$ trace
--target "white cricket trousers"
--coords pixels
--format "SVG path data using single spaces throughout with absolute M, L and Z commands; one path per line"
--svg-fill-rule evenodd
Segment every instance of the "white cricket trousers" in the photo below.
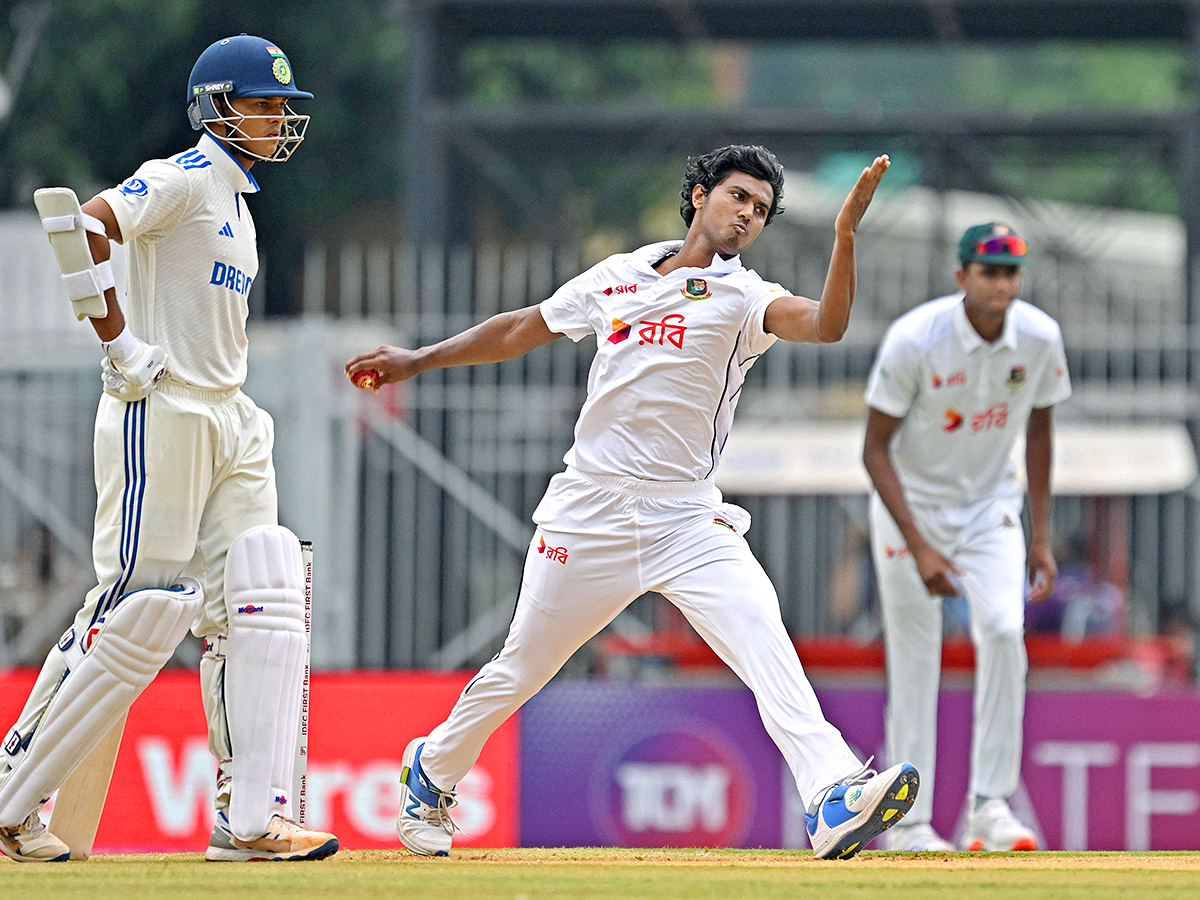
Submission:
M 143 588 L 173 586 L 182 574 L 196 578 L 203 586 L 205 608 L 193 631 L 199 635 L 226 632 L 228 619 L 224 596 L 225 553 L 235 537 L 252 526 L 277 524 L 277 496 L 272 458 L 273 422 L 240 390 L 220 392 L 197 389 L 171 381 L 167 377 L 143 400 L 128 404 L 104 394 L 100 399 L 94 430 L 94 472 L 98 495 L 93 538 L 93 559 L 97 580 L 74 620 L 75 634 L 81 636 L 125 594 Z M 24 736 L 35 730 L 64 673 L 61 654 L 51 652 L 15 727 Z M 225 742 L 222 698 L 205 695 L 213 744 Z
M 277 497 L 272 457 L 273 421 L 240 390 L 220 392 L 197 389 L 165 379 L 144 401 L 127 404 L 102 395 L 96 421 L 95 462 L 98 497 L 93 552 L 99 585 L 89 593 L 76 625 L 90 608 L 102 614 L 120 595 L 139 588 L 171 585 L 183 574 L 196 578 L 204 589 L 205 610 L 194 630 L 197 635 L 226 631 L 228 619 L 224 596 L 225 555 L 231 542 L 242 532 L 256 526 L 277 524 Z
M 1020 521 L 1023 497 L 1013 492 L 962 508 L 943 509 L 909 505 L 922 536 L 965 573 L 961 579 L 969 608 L 971 637 L 976 651 L 976 665 L 969 789 L 970 795 L 1005 799 L 1017 789 L 1020 774 L 1027 665 L 1024 638 L 1025 541 Z M 936 728 L 942 640 L 942 601 L 927 592 L 902 535 L 876 493 L 870 503 L 871 545 L 882 607 L 887 667 L 886 741 L 888 762 L 909 761 L 921 772 L 922 788 L 905 822 L 929 823 L 932 817 L 936 746 Z
M 712 481 L 685 483 L 648 482 L 626 477 L 586 475 L 570 469 L 554 477 L 533 518 L 539 526 L 531 542 L 513 622 L 501 652 L 467 685 L 446 721 L 433 730 L 420 757 L 423 770 L 433 784 L 449 790 L 468 773 L 492 732 L 548 682 L 572 654 L 642 593 L 657 590 L 675 604 L 705 641 L 754 693 L 763 723 L 791 769 L 805 805 L 822 788 L 859 769 L 861 764 L 838 731 L 825 719 L 784 626 L 775 590 L 742 536 L 751 519 L 744 510 L 723 502 Z

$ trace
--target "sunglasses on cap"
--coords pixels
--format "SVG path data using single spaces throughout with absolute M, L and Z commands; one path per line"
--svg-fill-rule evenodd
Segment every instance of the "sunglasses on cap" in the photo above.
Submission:
M 977 244 L 974 249 L 974 254 L 978 256 L 999 255 L 1008 255 L 1022 257 L 1027 254 L 1027 242 L 1022 238 L 1015 235 L 1005 235 L 990 238 Z

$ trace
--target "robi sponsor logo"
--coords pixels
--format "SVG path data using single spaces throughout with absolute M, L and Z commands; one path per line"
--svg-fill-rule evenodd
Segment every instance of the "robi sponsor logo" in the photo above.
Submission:
M 699 846 L 741 846 L 753 817 L 755 797 L 753 778 L 744 756 L 730 741 L 695 722 L 641 738 L 620 754 L 608 773 L 605 809 L 609 834 L 617 845 L 682 847 Z
M 213 285 L 221 285 L 242 295 L 247 294 L 250 290 L 253 278 L 249 275 L 231 264 L 216 261 L 214 263 L 209 283 Z
M 934 390 L 943 386 L 950 387 L 963 386 L 967 383 L 966 373 L 963 371 L 959 371 L 943 378 L 936 373 L 931 373 L 931 383 Z

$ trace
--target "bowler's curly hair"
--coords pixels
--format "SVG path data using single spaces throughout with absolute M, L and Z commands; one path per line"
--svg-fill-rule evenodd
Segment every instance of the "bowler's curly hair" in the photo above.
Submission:
M 728 145 L 698 157 L 689 157 L 682 186 L 680 213 L 685 222 L 690 228 L 696 211 L 692 201 L 693 188 L 699 183 L 707 194 L 732 172 L 742 172 L 769 183 L 773 190 L 773 199 L 764 224 L 770 224 L 775 215 L 782 210 L 784 169 L 772 152 L 759 145 Z

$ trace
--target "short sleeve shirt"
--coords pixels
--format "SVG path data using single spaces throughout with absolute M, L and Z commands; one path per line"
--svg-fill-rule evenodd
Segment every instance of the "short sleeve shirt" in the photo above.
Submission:
M 1034 409 L 1052 406 L 1070 397 L 1071 389 L 1060 327 L 1052 317 L 1020 299 L 1009 307 L 1001 338 L 988 345 L 969 324 L 961 293 L 929 301 L 896 320 L 886 334 L 869 377 L 865 398 L 867 405 L 902 421 L 890 445 L 893 464 L 910 503 L 959 507 L 1014 489 L 1016 472 L 1010 456 Z
M 206 133 L 195 148 L 168 159 L 147 161 L 129 180 L 100 194 L 112 209 L 128 251 L 128 284 L 122 306 L 132 334 L 167 351 L 167 372 L 172 379 L 208 390 L 226 390 L 241 387 L 246 374 L 248 295 L 258 269 L 255 225 L 242 195 L 259 189 L 251 174 L 217 141 Z
M 649 245 L 631 253 L 612 256 L 563 285 L 539 307 L 549 329 L 577 341 L 594 334 L 598 347 L 588 378 L 588 394 L 575 428 L 575 441 L 564 460 L 584 473 L 625 475 L 652 481 L 697 481 L 711 476 L 717 467 L 747 370 L 777 339 L 765 331 L 763 321 L 768 304 L 789 292 L 742 267 L 739 256 L 726 260 L 716 254 L 707 268 L 684 267 L 661 276 L 652 266 L 681 247 L 678 241 Z

